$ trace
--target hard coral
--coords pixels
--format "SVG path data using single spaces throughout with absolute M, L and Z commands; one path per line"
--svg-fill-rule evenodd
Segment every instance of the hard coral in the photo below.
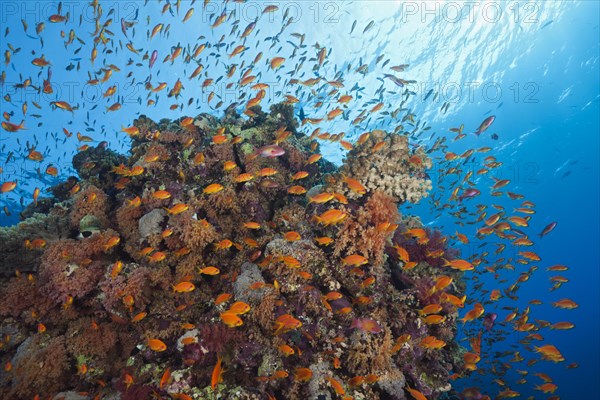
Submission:
M 422 197 L 426 197 L 431 189 L 431 182 L 424 170 L 431 168 L 431 161 L 421 148 L 411 154 L 409 149 L 407 136 L 395 134 L 387 134 L 382 131 L 375 130 L 371 132 L 369 137 L 363 144 L 356 146 L 348 153 L 343 165 L 339 171 L 340 177 L 334 187 L 344 191 L 341 177 L 348 177 L 357 179 L 369 190 L 379 190 L 394 198 L 398 202 L 418 202 Z M 355 193 L 346 191 L 349 197 L 356 197 Z

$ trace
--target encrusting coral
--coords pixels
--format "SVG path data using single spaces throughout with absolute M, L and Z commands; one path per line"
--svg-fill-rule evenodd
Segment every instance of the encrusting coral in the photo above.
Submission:
M 447 390 L 450 373 L 463 371 L 460 348 L 454 341 L 457 301 L 462 295 L 461 273 L 448 268 L 442 260 L 456 257 L 438 232 L 423 229 L 419 222 L 400 215 L 398 205 L 405 201 L 415 202 L 426 195 L 430 184 L 424 171 L 432 164 L 422 151 L 409 152 L 407 137 L 375 131 L 357 141 L 340 170 L 319 156 L 317 142 L 299 132 L 291 105 L 279 104 L 266 113 L 255 107 L 251 118 L 245 121 L 231 109 L 222 120 L 207 115 L 157 123 L 143 116 L 136 120 L 130 158 L 118 156 L 104 148 L 83 150 L 75 159 L 76 168 L 90 167 L 68 199 L 57 199 L 46 220 L 62 214 L 71 226 L 19 233 L 19 241 L 46 238 L 23 264 L 34 273 L 11 278 L 0 285 L 0 331 L 13 334 L 3 336 L 1 361 L 5 366 L 0 394 L 4 398 L 29 399 L 38 394 L 44 398 L 69 390 L 107 397 L 119 392 L 122 399 L 160 397 L 205 399 L 336 398 L 342 391 L 356 399 L 403 398 L 406 385 L 434 398 Z M 441 307 L 430 314 L 421 309 L 435 303 Z M 108 154 L 112 164 L 107 166 L 101 154 Z M 218 379 L 221 361 L 225 372 Z M 28 220 L 23 226 L 38 226 Z

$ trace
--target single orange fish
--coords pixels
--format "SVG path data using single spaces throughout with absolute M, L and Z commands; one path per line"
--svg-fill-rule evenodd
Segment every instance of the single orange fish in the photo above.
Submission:
M 366 188 L 357 180 L 352 178 L 346 177 L 344 177 L 343 180 L 347 185 L 351 191 L 355 193 L 360 195 L 364 195 L 366 192 Z
M 301 239 L 301 235 L 298 232 L 294 231 L 290 231 L 285 233 L 284 234 L 284 239 L 291 242 L 300 240 Z
M 208 194 L 214 194 L 224 189 L 224 188 L 221 184 L 215 183 L 213 183 L 204 188 L 203 193 Z
M 328 381 L 334 390 L 338 395 L 343 396 L 345 395 L 345 390 L 340 382 L 333 378 L 328 377 L 324 378 Z
M 562 299 L 552 303 L 553 306 L 557 308 L 566 309 L 573 309 L 578 307 L 578 304 L 572 300 L 568 299 Z
M 220 272 L 221 271 L 217 268 L 213 266 L 209 266 L 207 267 L 206 267 L 199 269 L 198 270 L 200 274 L 211 275 L 218 275 Z
M 152 350 L 158 352 L 162 352 L 166 350 L 167 348 L 166 344 L 162 341 L 158 339 L 148 339 L 148 347 Z
M 302 382 L 306 382 L 310 380 L 311 379 L 313 374 L 311 370 L 308 368 L 296 368 L 294 373 L 294 377 L 296 381 Z
M 6 193 L 12 191 L 16 188 L 17 184 L 17 181 L 6 181 L 8 182 L 4 182 L 0 187 L 0 193 Z
M 179 203 L 168 209 L 169 208 L 164 208 L 167 213 L 172 215 L 176 215 L 180 214 L 189 209 L 188 205 L 184 203 Z
M 162 389 L 167 385 L 168 385 L 171 380 L 171 375 L 170 368 L 167 368 L 163 374 L 160 380 L 159 384 L 159 388 Z
M 278 347 L 278 348 L 281 353 L 287 357 L 291 356 L 291 355 L 295 354 L 295 352 L 293 348 L 286 344 L 283 344 Z
M 309 203 L 313 203 L 322 204 L 326 203 L 334 199 L 334 194 L 325 192 L 324 193 L 320 193 L 312 197 L 309 197 Z
M 235 314 L 229 312 L 225 312 L 220 314 L 220 317 L 223 322 L 224 323 L 229 327 L 233 328 L 234 327 L 241 326 L 243 323 L 242 319 Z
M 163 190 L 159 190 L 152 193 L 152 197 L 163 200 L 165 199 L 169 199 L 171 196 L 171 194 L 167 191 Z
M 303 186 L 295 185 L 290 187 L 289 187 L 287 191 L 290 194 L 296 195 L 300 195 L 306 193 L 307 191 Z
M 221 381 L 222 383 L 222 357 L 218 356 L 217 362 L 213 370 L 211 377 L 211 387 L 213 391 L 216 390 L 217 386 Z
M 237 315 L 241 315 L 246 313 L 250 311 L 251 308 L 247 303 L 240 301 L 233 303 L 227 312 L 233 314 Z
M 215 249 L 220 250 L 225 250 L 231 248 L 231 247 L 233 244 L 234 243 L 230 240 L 228 239 L 224 239 L 219 242 L 215 244 Z
M 223 293 L 219 295 L 218 295 L 215 300 L 215 305 L 219 305 L 224 303 L 231 299 L 232 295 L 233 294 L 227 293 Z
M 176 292 L 181 293 L 185 293 L 193 291 L 195 289 L 195 285 L 191 282 L 184 282 L 186 281 L 178 283 L 178 284 L 173 286 L 173 290 Z
M 132 318 L 132 322 L 134 323 L 138 322 L 142 320 L 147 316 L 147 312 L 141 312 L 137 314 Z
M 166 254 L 163 252 L 158 251 L 148 257 L 148 260 L 153 263 L 160 262 L 166 259 Z
M 354 254 L 346 257 L 342 259 L 342 265 L 347 266 L 360 266 L 368 263 L 368 259 L 358 254 Z

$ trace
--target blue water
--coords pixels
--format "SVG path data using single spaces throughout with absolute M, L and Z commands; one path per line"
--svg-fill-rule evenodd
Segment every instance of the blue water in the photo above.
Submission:
M 76 16 L 69 24 L 47 22 L 49 15 L 56 13 L 57 2 L 0 2 L 0 46 L 3 55 L 10 45 L 22 49 L 0 68 L 7 73 L 1 96 L 10 95 L 11 101 L 0 101 L 1 112 L 14 112 L 11 122 L 25 121 L 26 129 L 16 133 L 0 132 L 1 181 L 18 180 L 18 189 L 0 197 L 0 206 L 7 206 L 13 215 L 0 215 L 2 226 L 18 222 L 18 211 L 30 201 L 34 187 L 47 188 L 73 173 L 70 157 L 82 143 L 63 134 L 63 128 L 91 136 L 96 143 L 106 139 L 112 149 L 126 152 L 130 143 L 120 127 L 129 126 L 136 115 L 146 113 L 155 119 L 210 112 L 220 99 L 226 105 L 236 100 L 237 91 L 227 91 L 222 81 L 203 90 L 199 89 L 205 73 L 198 80 L 187 80 L 195 67 L 178 60 L 172 65 L 162 59 L 179 43 L 185 47 L 207 42 L 214 46 L 203 51 L 207 76 L 216 79 L 226 73 L 224 65 L 251 61 L 260 50 L 265 54 L 253 72 L 272 87 L 263 103 L 277 102 L 287 92 L 300 98 L 308 116 L 324 113 L 311 110 L 310 91 L 296 92 L 283 84 L 290 76 L 306 79 L 315 76 L 307 66 L 292 74 L 302 53 L 317 42 L 329 50 L 327 70 L 330 76 L 342 68 L 346 82 L 364 87 L 362 101 L 375 103 L 382 100 L 393 109 L 400 105 L 400 90 L 387 81 L 385 94 L 374 93 L 382 84 L 382 63 L 389 58 L 391 65 L 410 64 L 406 71 L 397 75 L 417 82 L 408 86 L 415 94 L 407 106 L 437 134 L 415 137 L 412 142 L 430 146 L 439 136 L 454 137 L 447 129 L 465 124 L 466 139 L 450 144 L 455 153 L 488 145 L 496 158 L 504 163 L 495 173 L 496 178 L 512 180 L 510 191 L 521 193 L 537 205 L 530 233 L 539 233 L 549 222 L 558 221 L 557 228 L 533 247 L 542 258 L 539 271 L 519 290 L 516 305 L 522 309 L 530 299 L 542 299 L 543 305 L 533 306 L 532 316 L 551 321 L 569 320 L 578 326 L 571 331 L 543 331 L 544 342 L 556 345 L 568 361 L 561 363 L 540 362 L 530 370 L 548 373 L 559 387 L 558 394 L 564 399 L 600 399 L 599 256 L 599 125 L 600 91 L 599 2 L 591 1 L 445 3 L 384 1 L 378 2 L 279 2 L 279 11 L 261 16 L 256 30 L 246 44 L 251 49 L 231 60 L 227 56 L 240 41 L 228 37 L 232 21 L 238 18 L 241 29 L 254 20 L 267 3 L 210 3 L 204 13 L 200 1 L 190 22 L 180 23 L 191 3 L 183 1 L 179 15 L 160 14 L 165 2 L 102 2 L 105 14 L 114 9 L 112 27 L 116 43 L 113 54 L 100 53 L 92 68 L 90 63 L 92 22 L 87 2 L 63 2 L 63 12 Z M 185 88 L 181 104 L 193 97 L 192 105 L 173 111 L 165 89 L 155 107 L 147 107 L 143 83 L 151 74 L 153 86 L 166 81 L 170 89 L 179 77 Z M 473 237 L 475 225 L 459 228 L 451 217 L 433 212 L 428 201 L 407 210 L 450 235 L 457 229 Z M 13 85 L 31 76 L 34 85 L 40 86 L 48 71 L 31 65 L 31 59 L 44 54 L 51 64 L 54 95 L 14 89 Z M 98 72 L 104 59 L 120 68 L 107 83 L 97 86 L 86 85 L 89 70 Z M 549 292 L 551 274 L 544 269 L 553 264 L 567 264 L 569 282 L 556 292 Z M 340 118 L 323 128 L 332 132 L 345 131 L 352 140 L 368 128 L 354 128 Z M 127 41 L 119 27 L 121 17 L 132 22 L 137 15 L 137 24 L 127 32 L 140 56 L 124 48 Z M 524 395 L 547 398 L 530 388 L 541 380 L 531 376 L 524 390 L 506 378 L 510 386 Z M 169 35 L 159 34 L 147 44 L 146 32 L 160 22 L 171 24 Z M 581 305 L 576 310 L 558 310 L 549 303 L 567 296 Z M 213 30 L 209 26 L 224 9 L 237 11 L 233 19 Z M 471 134 L 486 116 L 496 115 L 494 125 L 480 137 Z M 289 58 L 278 74 L 269 70 L 267 62 L 274 54 Z M 324 145 L 324 155 L 339 164 L 344 156 L 338 145 Z M 40 164 L 26 159 L 26 141 L 47 157 Z M 51 109 L 48 102 L 62 100 L 80 108 L 72 112 Z M 159 58 L 151 71 L 142 54 L 158 50 Z M 300 41 L 290 33 L 303 34 L 305 47 L 292 59 L 293 45 Z M 46 20 L 43 49 L 35 30 L 35 23 Z M 112 84 L 117 84 L 117 96 L 108 102 L 101 94 Z M 294 21 L 277 37 L 286 8 Z M 58 179 L 42 174 L 49 163 L 60 168 Z M 386 119 L 372 119 L 368 129 L 391 127 Z M 75 41 L 65 49 L 64 44 L 72 28 L 85 44 Z M 504 204 L 511 211 L 518 203 L 488 197 L 490 203 Z M 124 107 L 108 115 L 104 110 L 118 99 Z M 485 389 L 493 396 L 501 389 L 489 379 Z M 362 64 L 368 64 L 369 73 L 363 75 L 353 72 Z M 437 162 L 430 175 L 436 180 L 441 166 Z M 223 34 L 226 50 L 214 48 Z M 21 104 L 28 102 L 27 117 L 22 117 Z M 206 105 L 209 91 L 217 93 L 214 100 Z M 565 369 L 570 362 L 578 362 L 579 368 Z M 22 18 L 28 23 L 27 35 L 23 34 Z M 439 112 L 444 102 L 449 102 L 448 112 Z M 9 152 L 14 152 L 13 161 L 5 163 Z M 480 252 L 473 246 L 462 252 Z M 509 348 L 509 339 L 498 348 Z M 437 93 L 425 98 L 430 89 Z M 507 312 L 499 311 L 501 321 Z

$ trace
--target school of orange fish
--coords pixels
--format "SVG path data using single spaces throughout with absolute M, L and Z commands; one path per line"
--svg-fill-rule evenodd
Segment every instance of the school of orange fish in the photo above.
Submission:
M 114 75 L 123 75 L 134 84 L 142 67 L 151 71 L 144 83 L 146 112 L 167 101 L 171 112 L 201 105 L 199 96 L 183 98 L 200 86 L 212 114 L 225 113 L 223 120 L 184 116 L 170 123 L 156 123 L 142 116 L 121 131 L 132 141 L 132 156 L 102 171 L 101 156 L 109 153 L 103 138 L 88 118 L 86 135 L 64 126 L 64 139 L 52 132 L 55 144 L 77 142 L 77 152 L 88 158 L 79 170 L 97 178 L 66 181 L 64 205 L 75 229 L 86 214 L 96 217 L 105 227 L 92 237 L 47 239 L 31 237 L 22 242 L 22 252 L 38 252 L 42 262 L 39 273 L 14 266 L 17 276 L 2 282 L 2 301 L 17 300 L 14 287 L 34 292 L 38 299 L 23 300 L 23 309 L 4 311 L 2 350 L 2 394 L 19 398 L 51 398 L 56 392 L 53 385 L 19 384 L 26 364 L 15 354 L 27 338 L 43 349 L 85 318 L 74 332 L 96 338 L 101 332 L 130 353 L 131 364 L 95 364 L 98 356 L 80 356 L 55 377 L 45 370 L 50 380 L 61 381 L 58 390 L 71 388 L 100 400 L 111 386 L 126 398 L 235 398 L 224 387 L 229 383 L 244 386 L 254 398 L 301 398 L 320 390 L 342 399 L 378 398 L 389 392 L 384 386 L 391 367 L 368 365 L 349 367 L 349 352 L 361 342 L 380 347 L 387 360 L 399 362 L 418 348 L 419 357 L 444 359 L 449 367 L 445 381 L 492 376 L 499 389 L 496 398 L 521 398 L 518 387 L 534 381 L 536 391 L 556 400 L 554 379 L 535 368 L 538 361 L 565 362 L 562 352 L 542 337 L 544 330 L 573 330 L 571 322 L 533 318 L 537 298 L 521 309 L 510 305 L 542 261 L 527 230 L 536 207 L 521 194 L 511 192 L 509 179 L 489 178 L 502 164 L 487 146 L 454 154 L 451 142 L 465 139 L 464 124 L 443 134 L 425 150 L 442 171 L 430 201 L 432 214 L 453 216 L 460 227 L 436 248 L 430 247 L 434 232 L 401 219 L 368 219 L 389 260 L 379 266 L 367 249 L 334 256 L 332 251 L 348 227 L 377 195 L 356 176 L 339 176 L 318 151 L 322 145 L 375 153 L 390 144 L 387 135 L 417 137 L 431 128 L 407 108 L 414 94 L 404 87 L 412 81 L 396 76 L 411 68 L 379 56 L 373 66 L 361 63 L 340 69 L 327 60 L 333 48 L 305 45 L 306 34 L 287 32 L 293 19 L 276 5 L 263 5 L 261 16 L 244 26 L 225 1 L 206 27 L 219 40 L 211 41 L 201 34 L 193 43 L 173 45 L 167 54 L 152 50 L 153 40 L 167 40 L 176 27 L 212 6 L 210 2 L 162 2 L 162 21 L 111 19 L 114 12 L 95 0 L 88 5 L 94 13 L 94 32 L 61 9 L 31 30 L 23 19 L 23 33 L 39 41 L 41 47 L 31 56 L 5 41 L 22 33 L 4 31 L 4 65 L 0 83 L 16 82 L 14 90 L 53 93 L 51 71 L 62 54 L 44 54 L 44 40 L 64 40 L 66 58 L 89 52 L 66 71 L 89 68 L 87 85 L 101 86 L 107 113 L 124 112 Z M 3 131 L 26 139 L 27 144 L 6 154 L 5 165 L 25 157 L 40 176 L 59 177 L 59 169 L 49 163 L 42 174 L 38 166 L 48 158 L 58 163 L 49 146 L 40 150 L 27 100 L 18 103 L 7 93 L 3 99 Z M 394 285 L 392 268 L 426 286 L 408 317 L 424 325 L 427 333 L 417 337 L 381 317 L 391 318 Z M 396 398 L 433 399 L 443 392 L 415 380 L 404 370 L 403 392 Z M 58 98 L 46 104 L 30 101 L 35 108 L 69 113 L 79 126 L 86 103 L 73 104 Z M 468 246 L 476 239 L 494 243 L 494 254 L 483 252 L 460 258 L 447 247 L 448 240 Z M 260 32 L 261 18 L 282 14 L 279 33 L 254 46 L 249 42 Z M 141 237 L 137 221 L 155 210 L 162 212 L 160 231 Z M 265 279 L 250 281 L 243 297 L 235 287 L 248 262 L 259 267 Z M 494 343 L 507 338 L 510 330 L 525 334 L 517 350 L 494 354 Z M 363 75 L 384 71 L 380 86 L 371 97 L 355 83 Z M 167 69 L 175 64 L 183 66 L 186 75 L 172 82 L 157 80 L 160 61 Z M 552 293 L 568 282 L 565 265 L 549 266 Z M 268 73 L 279 83 L 270 114 L 261 111 L 271 87 L 260 78 Z M 444 338 L 441 330 L 461 325 L 470 349 L 459 350 L 452 334 Z M 7 65 L 31 64 L 39 69 L 37 76 L 15 78 Z M 18 192 L 23 183 L 9 177 L 0 184 L 1 201 Z M 234 104 L 226 104 L 216 88 L 219 83 L 240 93 Z M 476 204 L 484 190 L 500 200 L 509 200 L 513 206 Z M 273 355 L 269 366 L 242 361 L 263 351 Z M 558 296 L 551 305 L 559 309 L 573 309 L 579 306 L 566 296 Z M 48 187 L 35 187 L 30 194 L 34 210 Z M 489 398 L 474 387 L 461 391 L 465 399 Z M 79 293 L 71 286 L 81 276 L 93 284 Z M 483 137 L 495 118 L 486 118 L 474 133 Z M 296 120 L 294 108 L 300 106 L 315 116 Z M 404 162 L 420 166 L 423 157 L 412 152 Z M 503 378 L 513 367 L 521 378 L 515 382 Z M 343 126 L 354 134 L 327 132 L 328 127 Z M 261 136 L 244 136 L 244 128 L 259 128 Z M 52 275 L 62 271 L 74 281 L 65 283 Z M 392 128 L 379 139 L 383 129 L 371 128 L 385 122 Z M 542 238 L 557 226 L 552 222 L 538 235 Z M 439 264 L 436 275 L 427 276 L 435 259 Z M 469 170 L 467 162 L 482 163 L 479 170 Z M 211 72 L 224 63 L 227 75 Z M 476 227 L 475 238 L 469 236 L 466 226 Z M 463 359 L 458 364 L 450 360 L 450 352 Z M 208 332 L 201 325 L 223 326 Z M 252 348 L 251 341 L 273 349 Z M 161 370 L 144 369 L 144 365 L 159 365 Z M 421 259 L 414 249 L 428 249 Z M 136 343 L 116 338 L 128 334 Z M 180 371 L 194 371 L 194 380 Z M 327 189 L 340 184 L 345 191 Z M 465 281 L 473 295 L 465 295 Z M 114 64 L 128 57 L 126 65 Z M 193 391 L 196 385 L 209 391 Z

